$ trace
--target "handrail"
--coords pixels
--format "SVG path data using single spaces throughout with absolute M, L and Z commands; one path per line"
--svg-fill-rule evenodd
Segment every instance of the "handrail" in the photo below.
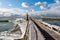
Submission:
M 48 27 L 52 30 L 56 31 L 56 32 L 60 33 L 60 27 L 56 25 L 52 25 L 43 21 L 40 21 L 42 24 Z

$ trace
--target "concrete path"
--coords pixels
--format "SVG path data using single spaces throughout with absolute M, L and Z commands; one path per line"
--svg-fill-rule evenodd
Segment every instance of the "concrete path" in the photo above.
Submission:
M 30 26 L 29 31 L 29 40 L 44 40 L 45 39 L 41 33 L 36 26 L 32 21 L 29 21 L 29 26 L 30 24 L 29 28 Z

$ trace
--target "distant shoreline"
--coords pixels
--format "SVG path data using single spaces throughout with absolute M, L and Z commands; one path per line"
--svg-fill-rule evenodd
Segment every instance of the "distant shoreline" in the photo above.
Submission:
M 46 17 L 48 18 L 42 18 L 40 19 L 47 20 L 60 20 L 60 18 L 50 18 Z

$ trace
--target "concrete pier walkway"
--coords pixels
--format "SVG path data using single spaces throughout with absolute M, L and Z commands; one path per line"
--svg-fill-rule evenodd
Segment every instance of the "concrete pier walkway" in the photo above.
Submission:
M 29 28 L 30 26 L 29 31 L 29 40 L 45 40 L 45 39 L 41 33 L 33 22 L 30 20 L 29 25 L 30 23 Z

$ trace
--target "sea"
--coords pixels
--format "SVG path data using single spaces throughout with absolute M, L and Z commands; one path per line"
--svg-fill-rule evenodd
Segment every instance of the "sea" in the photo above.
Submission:
M 7 31 L 13 27 L 14 23 L 10 22 L 0 22 L 0 32 L 5 31 Z
M 60 26 L 60 20 L 43 20 L 43 21 L 48 23 L 54 25 Z

